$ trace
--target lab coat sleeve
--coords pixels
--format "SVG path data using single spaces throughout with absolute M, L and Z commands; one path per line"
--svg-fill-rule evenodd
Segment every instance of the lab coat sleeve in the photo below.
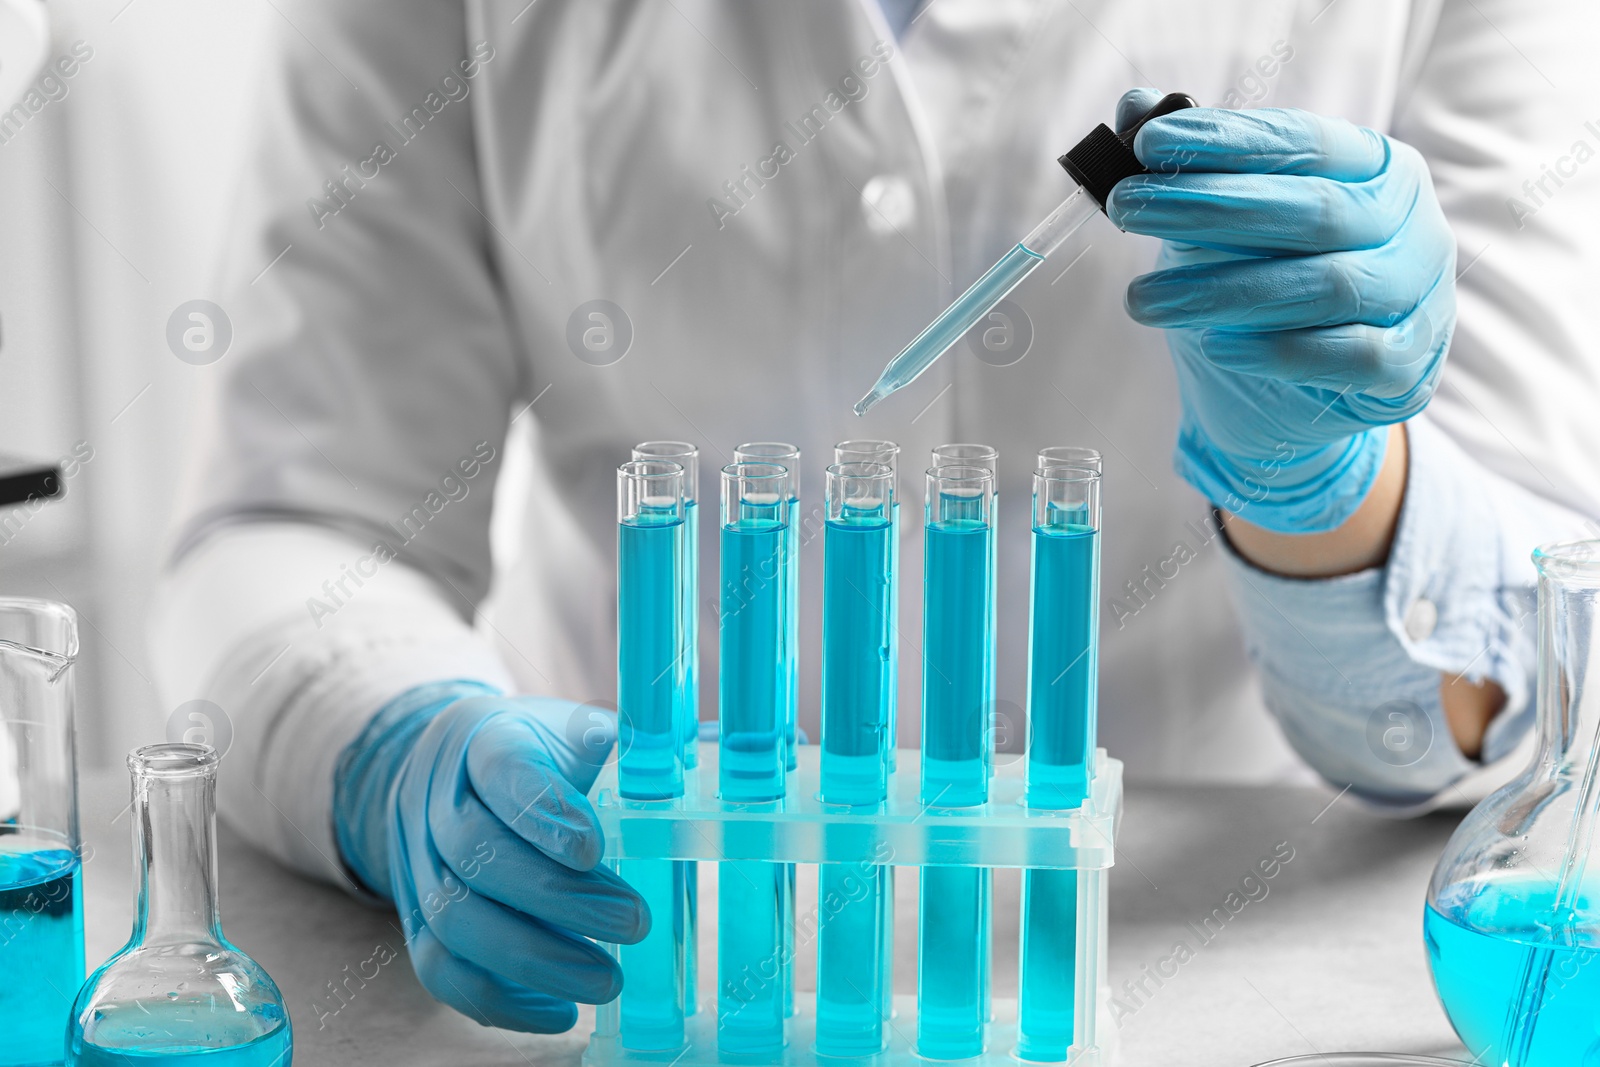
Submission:
M 453 679 L 479 681 L 509 692 L 514 682 L 492 649 L 452 611 L 435 583 L 417 570 L 341 532 L 311 523 L 237 523 L 214 532 L 183 557 L 162 584 L 153 617 L 153 664 L 160 689 L 196 706 L 213 742 L 227 749 L 217 791 L 220 811 L 252 844 L 298 870 L 355 888 L 338 853 L 331 819 L 334 769 L 341 753 L 375 712 L 413 686 Z
M 495 57 L 489 44 L 475 40 L 461 2 L 276 2 L 249 130 L 250 150 L 229 224 L 217 301 L 231 326 L 232 342 L 219 362 L 204 368 L 213 384 L 193 445 L 171 567 L 153 634 L 164 702 L 211 699 L 231 721 L 235 740 L 226 761 L 220 811 L 255 843 L 305 871 L 340 878 L 330 824 L 331 772 L 339 749 L 388 698 L 418 682 L 468 677 L 508 686 L 504 669 L 467 624 L 491 582 L 488 527 L 493 487 L 513 402 L 525 392 L 489 251 L 494 235 L 479 212 L 472 118 L 474 80 Z
M 1409 424 L 1410 459 L 1405 500 L 1386 568 L 1329 580 L 1290 580 L 1266 574 L 1230 554 L 1229 570 L 1249 649 L 1262 670 L 1267 701 L 1294 746 L 1319 774 L 1379 807 L 1403 813 L 1450 800 L 1457 782 L 1476 768 L 1456 748 L 1442 716 L 1439 688 L 1443 675 L 1496 680 L 1509 696 L 1487 735 L 1483 759 L 1489 763 L 1510 753 L 1531 724 L 1535 667 L 1533 547 L 1552 540 L 1600 534 L 1594 519 L 1600 506 L 1600 358 L 1589 319 L 1600 262 L 1593 236 L 1600 228 L 1600 123 L 1589 121 L 1596 15 L 1581 3 L 1444 3 L 1407 76 L 1391 133 L 1422 151 L 1458 240 L 1458 319 L 1444 379 L 1427 413 Z

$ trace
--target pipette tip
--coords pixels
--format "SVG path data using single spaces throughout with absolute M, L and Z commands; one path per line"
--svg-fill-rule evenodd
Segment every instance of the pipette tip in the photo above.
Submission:
M 875 388 L 855 404 L 853 408 L 854 412 L 857 416 L 864 416 L 868 411 L 889 394 L 889 392 Z

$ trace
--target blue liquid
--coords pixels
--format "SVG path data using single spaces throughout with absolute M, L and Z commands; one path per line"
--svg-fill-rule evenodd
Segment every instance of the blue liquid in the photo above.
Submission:
M 860 519 L 829 520 L 825 527 L 821 785 L 822 798 L 829 803 L 860 805 L 880 803 L 886 797 L 891 710 L 894 700 L 894 642 L 891 628 L 893 527 L 878 510 Z
M 1527 880 L 1471 883 L 1450 888 L 1437 905 L 1425 908 L 1424 935 L 1436 989 L 1446 1013 L 1465 1046 L 1480 1062 L 1515 1067 L 1574 1067 L 1600 1063 L 1600 945 L 1558 943 L 1552 940 L 1554 889 L 1552 882 Z M 1592 904 L 1579 900 L 1579 914 L 1592 914 Z M 1526 983 L 1526 1007 L 1537 1013 L 1530 1018 L 1522 1007 Z
M 670 860 L 623 860 L 616 865 L 618 873 L 638 890 L 650 909 L 652 924 L 649 934 L 638 944 L 618 946 L 618 957 L 627 978 L 620 1000 L 620 1031 L 623 1048 L 642 1051 L 678 1049 L 683 1043 L 685 1014 L 683 981 L 685 935 L 684 906 L 688 898 L 684 881 L 688 864 Z
M 785 746 L 786 770 L 795 770 L 797 765 L 796 740 L 798 705 L 799 562 L 800 558 L 800 503 L 798 498 L 791 498 L 791 520 L 788 530 L 788 574 L 786 625 L 786 640 L 784 654 L 788 685 L 785 709 Z
M 1018 1055 L 1025 1060 L 1065 1061 L 1073 1036 L 1075 1008 L 1075 975 L 1077 948 L 1077 871 L 1033 869 L 1024 871 L 1022 903 L 1019 996 Z
M 725 801 L 754 802 L 778 799 L 784 792 L 786 752 L 783 739 L 788 681 L 785 664 L 787 580 L 784 574 L 788 525 L 770 520 L 744 520 L 721 528 L 720 709 L 720 795 Z
M 213 1010 L 208 1002 L 181 1002 L 124 1006 L 101 1012 L 94 1023 L 95 1044 L 75 1034 L 70 1063 L 74 1067 L 132 1067 L 136 1065 L 167 1067 L 288 1067 L 292 1060 L 292 1035 L 287 1020 L 279 1013 L 269 1020 L 244 1015 L 227 1006 L 227 1010 Z
M 953 519 L 925 525 L 922 800 L 949 806 L 970 806 L 987 801 L 989 766 L 984 717 L 993 700 L 994 541 L 991 527 L 980 519 Z M 975 868 L 927 867 L 922 872 L 920 917 L 918 1052 L 928 1058 L 956 1060 L 983 1052 L 988 1011 L 989 871 Z
M 784 1018 L 792 1018 L 795 1014 L 793 963 L 795 955 L 794 930 L 795 922 L 796 864 L 784 864 L 781 885 L 780 933 L 783 948 L 780 980 Z
M 986 987 L 980 976 L 988 972 L 986 929 L 989 921 L 987 888 L 990 872 L 986 869 L 962 867 L 923 867 L 921 874 L 917 1052 L 930 1059 L 958 1059 L 983 1053 L 988 1009 Z
M 921 798 L 926 803 L 955 807 L 981 804 L 987 800 L 989 769 L 984 717 L 994 698 L 994 645 L 992 605 L 994 592 L 992 528 L 978 519 L 936 522 L 925 527 L 923 688 L 923 767 Z
M 699 606 L 698 602 L 699 574 L 699 518 L 697 502 L 686 499 L 684 515 L 685 554 L 683 592 L 684 629 L 686 646 L 684 679 L 682 759 L 685 769 L 698 766 L 699 689 Z
M 684 861 L 685 872 L 684 877 L 685 902 L 684 909 L 683 998 L 684 1015 L 689 1018 L 696 1014 L 698 991 L 697 981 L 698 937 L 698 864 L 694 861 Z
M 625 798 L 655 800 L 683 795 L 682 739 L 688 655 L 684 639 L 684 523 L 671 510 L 654 516 L 646 510 L 632 521 L 619 524 L 619 604 L 618 700 L 619 710 L 619 790 Z
M 1028 700 L 1027 804 L 1045 808 L 1078 807 L 1088 794 L 1088 774 L 1096 743 L 1097 623 L 1095 596 L 1097 585 L 1098 533 L 1084 525 L 1066 523 L 1034 528 L 1030 617 L 1031 633 Z
M 685 500 L 684 622 L 686 637 L 685 687 L 683 702 L 683 733 L 682 762 L 686 770 L 698 766 L 698 745 L 700 677 L 699 666 L 699 514 L 696 500 Z M 685 891 L 683 970 L 683 1007 L 685 1016 L 691 1016 L 696 1012 L 697 990 L 697 867 L 693 861 L 687 861 L 684 877 Z
M 782 971 L 787 963 L 780 924 L 785 865 L 758 861 L 723 861 L 719 866 L 718 980 L 719 984 L 717 1043 L 720 1051 L 734 1053 L 773 1053 L 784 1047 L 785 1035 Z
M 889 699 L 886 734 L 885 739 L 888 771 L 892 772 L 897 768 L 898 708 L 898 670 L 899 604 L 900 542 L 900 504 L 897 499 L 893 506 L 890 531 L 891 551 L 889 589 L 889 628 L 890 654 L 887 683 Z
M 888 903 L 892 898 L 891 868 L 852 863 L 819 865 L 818 948 L 816 1011 L 816 1052 L 832 1056 L 861 1056 L 874 1054 L 884 1047 L 884 1029 L 889 1010 L 883 960 L 891 958 L 889 932 L 891 924 Z
M 74 853 L 63 849 L 0 854 L 0 1066 L 62 1063 L 72 1003 L 85 975 L 82 910 L 80 904 L 80 866 Z
M 1034 528 L 1031 595 L 1028 712 L 1030 735 L 1026 764 L 1028 805 L 1047 808 L 1079 807 L 1088 795 L 1090 765 L 1096 741 L 1098 533 L 1082 523 L 1054 522 Z M 1019 993 L 1018 1051 L 1024 1059 L 1064 1059 L 1072 1040 L 1077 926 L 1077 876 L 1075 871 L 1026 870 L 1023 882 Z
M 1043 258 L 1019 243 L 996 263 L 938 316 L 898 355 L 886 366 L 870 394 L 855 406 L 856 414 L 862 415 L 879 400 L 913 381 L 975 325 L 1034 269 L 1043 262 Z
M 791 521 L 788 530 L 787 596 L 785 663 L 788 680 L 788 688 L 785 709 L 785 769 L 790 772 L 797 768 L 798 670 L 800 525 L 800 504 L 798 496 L 790 500 Z M 781 928 L 785 941 L 785 963 L 782 976 L 784 1012 L 786 1018 L 794 1016 L 793 962 L 795 947 L 793 942 L 796 877 L 796 865 L 787 863 L 785 870 L 783 906 Z

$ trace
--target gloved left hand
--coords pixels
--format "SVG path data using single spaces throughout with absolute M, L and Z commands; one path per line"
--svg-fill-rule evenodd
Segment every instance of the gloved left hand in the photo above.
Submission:
M 1212 502 L 1272 531 L 1305 534 L 1337 528 L 1360 506 L 1383 464 L 1388 427 L 1422 411 L 1438 382 L 1454 325 L 1455 240 L 1434 194 L 1426 163 L 1415 149 L 1366 128 L 1293 109 L 1227 110 L 1197 107 L 1153 119 L 1139 131 L 1133 150 L 1151 172 L 1116 184 L 1105 207 L 1121 229 L 1164 238 L 1157 270 L 1132 281 L 1125 303 L 1135 321 L 1166 329 L 1184 408 L 1176 456 L 1177 471 Z M 1118 105 L 1118 129 L 1127 128 L 1160 97 L 1154 90 L 1133 90 Z

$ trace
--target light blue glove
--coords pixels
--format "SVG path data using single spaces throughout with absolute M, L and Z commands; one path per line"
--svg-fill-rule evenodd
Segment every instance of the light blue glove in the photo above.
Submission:
M 1165 239 L 1156 271 L 1133 280 L 1125 298 L 1134 320 L 1166 329 L 1184 407 L 1174 466 L 1210 501 L 1270 530 L 1288 533 L 1324 532 L 1342 524 L 1360 506 L 1382 466 L 1389 427 L 1423 410 L 1441 374 L 1455 319 L 1455 239 L 1435 197 L 1427 166 L 1415 149 L 1359 126 L 1294 109 L 1229 110 L 1196 107 L 1154 119 L 1141 128 L 1133 149 L 1152 174 L 1123 180 L 1111 191 L 1106 212 L 1120 228 Z M 1127 128 L 1160 97 L 1154 90 L 1133 90 L 1118 105 L 1118 128 Z
M 574 1002 L 602 1003 L 618 995 L 623 979 L 614 959 L 589 940 L 634 944 L 647 933 L 650 919 L 644 900 L 607 868 L 597 867 L 604 841 L 586 795 L 616 735 L 609 716 L 550 698 L 507 697 L 479 683 L 452 682 L 415 688 L 385 706 L 341 756 L 335 773 L 335 829 L 344 860 L 363 884 L 396 904 L 416 975 L 431 995 L 484 1025 L 534 1032 L 564 1032 L 577 1021 Z

